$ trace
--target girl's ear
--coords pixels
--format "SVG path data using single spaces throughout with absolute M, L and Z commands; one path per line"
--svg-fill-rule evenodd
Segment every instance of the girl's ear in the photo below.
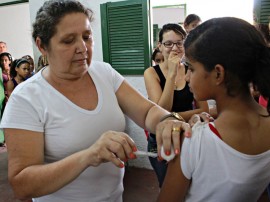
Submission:
M 214 73 L 215 79 L 216 84 L 219 85 L 224 81 L 225 77 L 225 71 L 223 66 L 219 64 L 217 64 L 214 69 Z

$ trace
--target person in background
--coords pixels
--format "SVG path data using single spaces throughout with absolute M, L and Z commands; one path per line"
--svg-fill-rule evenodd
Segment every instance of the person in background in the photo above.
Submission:
M 1 41 L 0 42 L 0 54 L 4 52 L 7 52 L 7 44 L 5 42 Z
M 185 18 L 184 23 L 183 25 L 187 34 L 192 30 L 198 26 L 201 23 L 201 19 L 198 15 L 194 14 L 190 14 Z
M 122 202 L 124 168 L 124 164 L 127 160 L 136 158 L 135 153 L 137 149 L 135 142 L 125 133 L 125 117 L 128 117 L 141 127 L 153 132 L 158 129 L 161 136 L 173 135 L 175 147 L 174 153 L 179 154 L 180 148 L 179 139 L 180 131 L 185 129 L 185 135 L 191 136 L 191 131 L 188 124 L 179 120 L 167 111 L 147 99 L 137 91 L 117 72 L 108 63 L 92 61 L 94 39 L 91 25 L 93 12 L 75 0 L 50 0 L 44 2 L 43 6 L 38 10 L 33 27 L 33 38 L 42 55 L 47 57 L 49 65 L 16 87 L 9 98 L 1 123 L 0 127 L 4 129 L 8 151 L 8 170 L 10 183 L 17 197 L 21 199 L 33 198 L 34 202 L 72 202 L 76 201 L 85 202 L 111 201 Z
M 19 84 L 26 80 L 29 76 L 30 68 L 30 64 L 28 60 L 24 58 L 20 58 L 22 59 L 15 59 L 12 64 L 11 67 L 10 72 L 11 78 L 7 83 L 7 94 L 8 98 L 9 98 L 12 92 L 16 87 Z
M 35 68 L 34 59 L 29 55 L 24 55 L 26 56 L 21 57 L 27 60 L 29 62 L 30 66 L 29 76 L 26 78 L 29 78 L 34 75 L 35 71 L 34 73 Z
M 270 126 L 270 104 L 265 108 L 259 105 L 250 93 L 249 83 L 253 83 L 254 87 L 265 97 L 270 98 L 270 50 L 262 36 L 254 26 L 241 19 L 229 17 L 211 19 L 203 23 L 188 35 L 184 43 L 186 57 L 189 68 L 189 72 L 186 78 L 197 100 L 203 100 L 212 99 L 216 100 L 218 116 L 212 123 L 198 123 L 193 126 L 191 139 L 184 139 L 181 148 L 181 158 L 179 156 L 169 163 L 166 177 L 158 199 L 159 202 L 192 201 L 217 201 L 222 202 L 257 201 L 269 183 L 270 175 L 270 140 L 269 136 Z M 166 149 L 170 148 L 170 135 L 165 142 L 160 140 L 158 144 L 166 145 Z
M 10 76 L 10 68 L 13 60 L 11 54 L 6 52 L 4 52 L 0 54 L 0 63 L 2 70 L 2 74 L 4 86 L 5 88 L 8 81 L 9 81 L 11 77 Z
M 164 61 L 164 57 L 159 49 L 160 48 L 155 48 L 152 54 L 152 58 L 151 56 L 153 66 L 156 65 L 157 65 L 163 62 Z
M 35 70 L 36 73 L 42 69 L 43 68 L 47 66 L 48 66 L 48 64 L 47 57 L 42 55 L 40 55 L 38 60 L 38 64 Z
M 184 54 L 183 42 L 186 36 L 186 33 L 180 25 L 168 23 L 163 26 L 159 33 L 159 38 L 158 47 L 164 57 L 164 62 L 149 68 L 145 70 L 144 75 L 145 84 L 148 96 L 149 99 L 163 108 L 171 112 L 176 112 L 187 121 L 190 119 L 193 114 L 200 113 L 205 111 L 208 112 L 208 105 L 206 101 L 201 102 L 197 102 L 194 98 L 185 79 L 187 68 L 181 61 Z M 150 162 L 157 176 L 159 183 L 159 187 L 161 187 L 166 173 L 167 165 L 166 160 L 160 161 L 156 158 L 149 157 Z M 154 132 L 148 136 L 148 151 L 155 152 L 157 151 L 157 144 Z M 193 102 L 196 103 L 194 108 Z
M 2 68 L 0 68 L 0 121 L 1 123 L 2 115 L 2 109 L 4 105 L 5 97 L 5 95 L 2 77 Z M 4 135 L 3 130 L 0 130 L 0 147 L 5 147 Z
M 4 89 L 5 96 L 5 100 L 3 104 L 1 113 L 2 115 L 5 108 L 6 102 L 8 101 L 7 86 L 7 82 L 11 79 L 10 72 L 10 68 L 13 60 L 11 54 L 6 52 L 4 52 L 0 54 L 0 64 L 2 71 L 2 78 Z

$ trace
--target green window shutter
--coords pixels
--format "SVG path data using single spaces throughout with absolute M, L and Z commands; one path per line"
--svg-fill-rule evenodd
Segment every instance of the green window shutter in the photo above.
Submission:
M 270 0 L 254 0 L 254 10 L 255 22 L 262 24 L 268 24 L 270 19 Z
M 22 3 L 29 2 L 29 0 L 15 0 L 11 1 L 6 1 L 6 3 L 1 3 L 0 1 L 0 6 L 5 6 L 9 5 L 18 4 Z
M 113 2 L 109 2 L 101 5 L 102 36 L 103 56 L 104 61 L 110 63 L 119 73 L 127 75 L 141 75 L 147 67 L 149 67 L 151 62 L 150 57 L 151 52 L 150 45 L 150 36 L 148 12 L 149 8 L 149 4 L 148 0 L 128 0 L 130 1 Z
M 158 28 L 158 24 L 154 24 L 153 27 L 153 35 L 154 45 L 153 43 L 154 47 L 155 48 L 156 48 L 158 43 L 159 37 L 159 32 L 161 29 L 162 28 Z

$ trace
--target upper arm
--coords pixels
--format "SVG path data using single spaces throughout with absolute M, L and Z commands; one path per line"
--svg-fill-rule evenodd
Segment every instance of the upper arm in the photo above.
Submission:
M 8 152 L 8 162 L 9 178 L 13 178 L 18 174 L 25 168 L 32 165 L 39 165 L 44 163 L 44 138 L 43 133 L 26 130 L 16 129 L 12 129 L 8 128 L 4 129 L 5 135 L 5 140 L 7 144 Z
M 158 198 L 158 202 L 168 202 L 166 201 L 174 202 L 178 202 L 183 200 L 189 188 L 190 184 L 190 180 L 185 177 L 181 169 L 180 155 L 177 155 L 176 158 L 169 162 L 169 164 L 167 170 L 165 179 L 161 190 Z
M 6 85 L 7 89 L 6 88 L 7 92 L 7 94 L 9 98 L 11 94 L 14 89 L 14 85 L 12 81 L 10 79 L 7 83 L 7 87 Z
M 159 79 L 154 69 L 155 68 L 150 67 L 149 68 L 145 70 L 144 75 L 145 86 L 147 91 L 148 97 L 150 100 L 156 103 L 158 103 L 160 99 L 162 94 L 162 90 L 161 88 Z
M 145 129 L 145 121 L 147 114 L 151 107 L 153 107 L 155 104 L 146 99 L 145 97 L 136 90 L 124 80 L 118 89 L 116 93 L 117 98 L 119 105 L 124 113 L 130 118 L 137 124 L 141 127 Z

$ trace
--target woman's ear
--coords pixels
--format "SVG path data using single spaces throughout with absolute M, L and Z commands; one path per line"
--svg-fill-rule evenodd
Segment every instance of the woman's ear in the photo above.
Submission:
M 37 47 L 38 47 L 39 51 L 43 54 L 41 55 L 46 55 L 46 49 L 45 49 L 43 44 L 40 38 L 38 37 L 37 37 L 35 42 Z
M 160 52 L 162 50 L 160 49 L 161 47 L 161 44 L 162 43 L 158 42 L 157 47 Z
M 217 85 L 221 84 L 224 80 L 225 78 L 225 71 L 223 66 L 219 64 L 217 64 L 214 69 L 214 71 L 215 81 Z

